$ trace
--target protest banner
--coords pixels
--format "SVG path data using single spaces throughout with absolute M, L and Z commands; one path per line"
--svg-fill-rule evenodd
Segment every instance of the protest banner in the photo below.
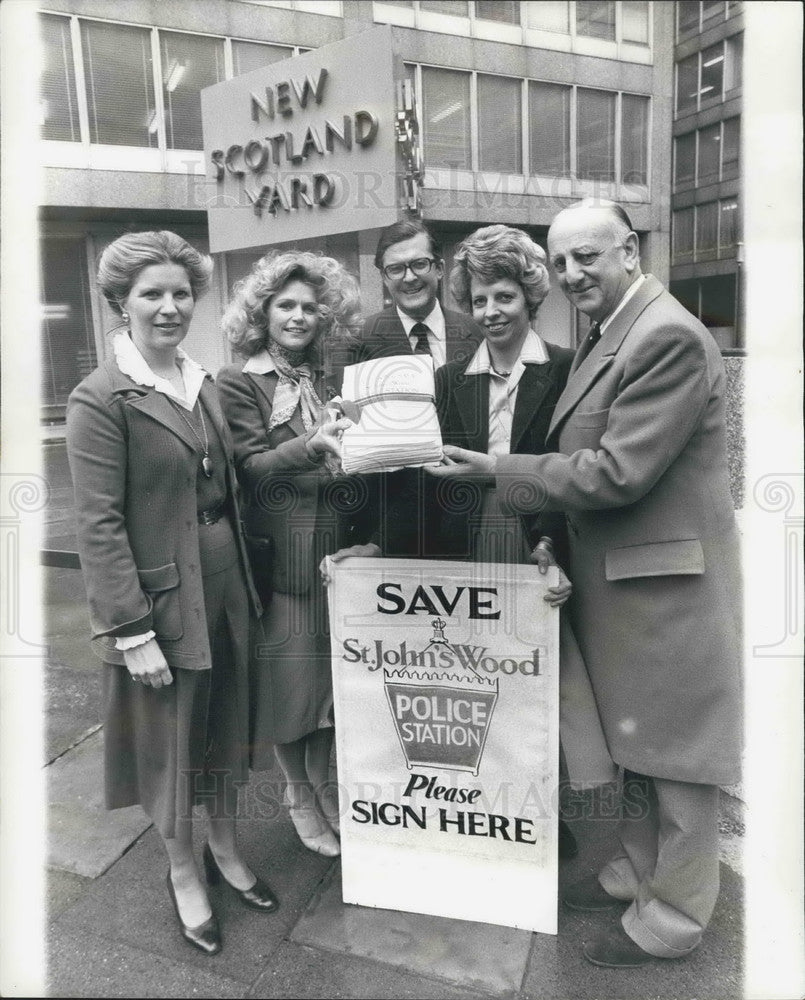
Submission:
M 534 566 L 388 559 L 348 559 L 330 566 L 329 600 L 341 814 L 343 897 L 345 902 L 479 921 L 556 934 L 557 894 L 558 678 L 559 613 L 543 600 L 547 587 L 556 583 L 556 570 L 543 577 Z

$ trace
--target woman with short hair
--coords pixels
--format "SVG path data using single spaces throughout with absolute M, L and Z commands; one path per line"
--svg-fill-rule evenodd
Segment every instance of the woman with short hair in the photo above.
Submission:
M 203 803 L 210 817 L 203 861 L 209 882 L 227 881 L 245 905 L 270 913 L 279 906 L 271 889 L 255 876 L 238 851 L 235 832 L 238 786 L 247 781 L 247 686 L 249 613 L 259 611 L 240 531 L 231 440 L 210 376 L 178 346 L 187 335 L 197 299 L 208 286 L 213 261 L 171 231 L 129 233 L 111 243 L 99 258 L 98 283 L 112 310 L 122 318 L 108 357 L 71 393 L 67 409 L 67 450 L 75 489 L 79 551 L 88 599 L 94 647 L 104 661 L 104 728 L 106 802 L 109 809 L 141 804 L 163 838 L 169 861 L 167 884 L 184 939 L 207 955 L 221 948 L 220 930 L 195 864 L 192 843 L 192 808 Z
M 484 332 L 484 340 L 469 362 L 451 362 L 436 372 L 437 405 L 444 443 L 494 455 L 544 453 L 553 411 L 568 378 L 575 352 L 543 340 L 535 330 L 536 315 L 550 288 L 545 252 L 523 231 L 503 224 L 477 229 L 457 246 L 450 278 L 451 292 L 461 308 L 471 313 Z M 504 514 L 498 504 L 496 490 L 458 479 L 441 479 L 438 490 L 443 545 L 454 557 L 484 562 L 536 563 L 542 573 L 565 560 L 565 519 L 560 513 L 543 513 L 527 518 Z M 614 771 L 601 730 L 585 668 L 564 612 L 560 619 L 560 722 L 563 748 L 572 784 L 582 787 L 613 780 Z M 554 608 L 563 606 L 573 589 L 560 567 L 558 585 L 547 590 L 545 598 Z M 578 848 L 567 824 L 559 820 L 559 857 L 572 857 Z

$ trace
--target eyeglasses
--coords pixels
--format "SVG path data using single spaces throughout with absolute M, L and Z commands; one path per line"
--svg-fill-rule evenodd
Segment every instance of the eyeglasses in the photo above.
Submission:
M 390 280 L 397 280 L 403 278 L 409 268 L 414 275 L 423 275 L 429 272 L 435 262 L 435 259 L 423 257 L 404 263 L 394 263 L 384 267 L 381 269 L 384 276 Z

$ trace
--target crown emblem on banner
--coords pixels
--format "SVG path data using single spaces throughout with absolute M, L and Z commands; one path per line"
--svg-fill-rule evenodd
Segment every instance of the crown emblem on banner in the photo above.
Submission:
M 468 771 L 477 776 L 498 694 L 498 680 L 480 676 L 472 666 L 475 648 L 450 643 L 443 633 L 447 623 L 439 617 L 431 621 L 433 635 L 423 651 L 408 650 L 406 642 L 400 645 L 399 666 L 394 669 L 384 668 L 384 687 L 398 737 L 409 769 L 423 766 Z

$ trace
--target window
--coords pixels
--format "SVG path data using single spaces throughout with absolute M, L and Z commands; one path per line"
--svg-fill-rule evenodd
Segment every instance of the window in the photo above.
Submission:
M 529 81 L 529 120 L 530 170 L 535 175 L 565 177 L 570 175 L 570 111 L 571 87 L 555 84 Z
M 615 181 L 615 109 L 616 95 L 609 92 L 579 88 L 577 92 L 577 176 L 581 179 L 604 181 Z
M 293 47 L 257 43 L 248 41 L 232 40 L 233 75 L 238 76 L 293 56 Z
M 719 207 L 717 201 L 696 206 L 696 237 L 695 256 L 697 261 L 711 260 L 716 259 L 718 250 L 718 233 Z
M 699 130 L 698 139 L 697 180 L 697 186 L 719 182 L 721 139 L 721 124 L 717 122 L 714 126 Z
M 737 306 L 738 300 L 737 273 L 731 273 L 695 279 L 670 282 L 670 292 L 682 305 L 709 329 L 721 350 L 740 348 L 739 332 L 737 326 Z
M 678 36 L 694 31 L 698 31 L 699 27 L 700 7 L 699 0 L 678 0 L 677 5 L 677 30 Z
M 224 48 L 223 39 L 172 32 L 160 32 L 160 44 L 165 112 L 167 149 L 199 150 L 203 149 L 201 122 L 200 89 L 224 80 Z
M 520 25 L 520 4 L 514 0 L 475 0 L 475 17 L 481 19 L 516 25 Z
M 544 0 L 544 2 L 534 3 L 530 2 L 525 4 L 526 22 L 529 28 L 561 33 L 569 33 L 570 28 L 569 19 L 569 9 L 567 0 Z
M 676 138 L 675 143 L 674 184 L 677 187 L 695 182 L 696 151 L 696 133 L 692 132 Z
M 723 122 L 722 157 L 722 179 L 732 179 L 738 176 L 739 170 L 740 144 L 740 117 L 734 117 Z
M 470 94 L 470 73 L 424 67 L 422 73 L 423 91 L 424 142 L 426 153 L 426 166 L 471 170 Z
M 701 52 L 701 78 L 700 95 L 703 102 L 717 97 L 721 98 L 723 90 L 723 84 L 724 56 L 723 43 L 719 43 Z
M 41 77 L 40 118 L 42 139 L 76 142 L 81 140 L 74 68 L 74 63 L 69 18 L 49 15 L 39 15 L 43 55 Z
M 648 185 L 648 122 L 649 98 L 623 93 L 621 115 L 622 120 L 621 141 L 621 181 L 626 184 Z
M 672 222 L 673 226 L 673 248 L 672 255 L 674 264 L 692 263 L 694 251 L 695 219 L 695 211 L 692 207 L 673 212 Z
M 701 7 L 701 30 L 702 32 L 720 21 L 723 21 L 725 16 L 725 9 L 724 0 L 703 0 Z
M 469 16 L 467 0 L 421 0 L 420 5 L 421 10 L 429 12 L 465 17 Z
M 522 157 L 521 80 L 479 74 L 477 79 L 478 103 L 479 168 L 483 171 L 496 171 L 506 173 L 522 173 Z
M 103 22 L 81 21 L 82 48 L 91 143 L 158 148 L 158 122 L 153 77 L 150 30 Z
M 621 15 L 622 21 L 621 32 L 623 41 L 638 44 L 649 45 L 649 19 L 647 2 L 630 2 L 630 0 L 623 0 L 621 7 Z
M 710 329 L 728 328 L 731 335 L 726 341 L 720 337 L 716 337 L 722 349 L 734 346 L 734 334 L 736 306 L 736 275 L 733 273 L 700 279 L 700 318 L 703 324 Z
M 576 0 L 576 30 L 578 34 L 615 41 L 615 2 L 595 2 L 595 0 Z
M 725 82 L 725 89 L 728 94 L 742 85 L 743 36 L 742 33 L 726 39 L 726 59 Z
M 695 54 L 679 62 L 677 66 L 677 84 L 676 107 L 677 114 L 689 110 L 695 110 L 698 105 L 698 73 L 699 55 Z
M 42 334 L 42 405 L 65 407 L 70 391 L 95 368 L 97 363 L 89 296 L 89 285 L 84 237 L 45 238 L 41 242 Z
M 740 226 L 738 198 L 732 198 L 720 202 L 719 252 L 721 257 L 735 256 L 737 252 L 737 245 L 740 239 Z

